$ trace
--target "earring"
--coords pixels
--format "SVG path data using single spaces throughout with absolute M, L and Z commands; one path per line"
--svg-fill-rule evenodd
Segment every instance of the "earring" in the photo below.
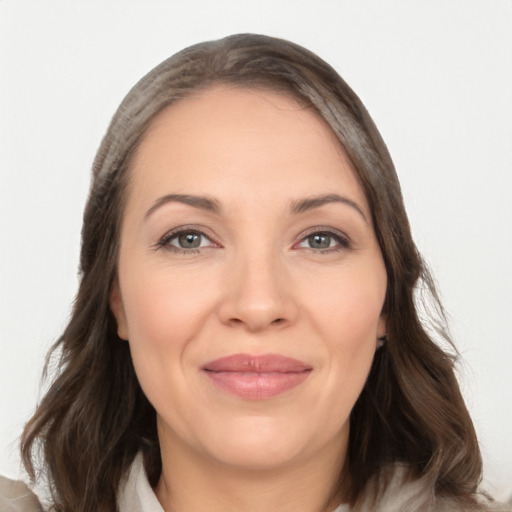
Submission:
M 377 349 L 378 349 L 384 346 L 387 340 L 387 334 L 385 334 L 377 338 Z

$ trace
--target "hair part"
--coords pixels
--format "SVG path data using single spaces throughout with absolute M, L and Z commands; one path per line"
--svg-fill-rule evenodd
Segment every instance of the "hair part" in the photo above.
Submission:
M 133 159 L 140 142 L 156 115 L 171 104 L 217 84 L 283 93 L 314 109 L 330 127 L 353 166 L 369 205 L 376 236 L 382 251 L 388 279 L 384 311 L 387 317 L 388 339 L 385 347 L 377 351 L 368 380 L 351 414 L 348 454 L 339 483 L 350 505 L 358 506 L 371 482 L 376 482 L 374 496 L 377 500 L 384 486 L 386 469 L 395 462 L 407 463 L 412 478 L 426 478 L 438 496 L 448 496 L 467 511 L 477 506 L 476 491 L 481 478 L 481 459 L 475 433 L 454 373 L 456 352 L 448 334 L 443 311 L 431 278 L 413 242 L 396 172 L 383 140 L 363 104 L 333 68 L 311 52 L 293 43 L 265 36 L 244 34 L 192 46 L 166 60 L 138 82 L 125 98 L 113 118 L 94 161 L 92 183 L 84 215 L 80 264 L 81 280 L 69 324 L 50 352 L 60 355 L 57 374 L 25 429 L 20 443 L 24 464 L 33 479 L 40 466 L 48 475 L 55 512 L 99 512 L 116 510 L 116 494 L 122 479 L 138 451 L 143 451 L 150 484 L 155 485 L 162 470 L 154 410 L 138 384 L 127 344 L 117 337 L 115 321 L 109 307 L 110 294 L 116 275 L 120 228 Z M 419 320 L 415 294 L 420 283 L 433 301 L 432 322 L 452 351 L 444 351 L 436 342 L 425 322 Z

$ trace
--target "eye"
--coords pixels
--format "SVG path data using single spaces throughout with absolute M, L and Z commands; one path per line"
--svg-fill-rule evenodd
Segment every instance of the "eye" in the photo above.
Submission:
M 204 245 L 204 241 L 205 237 L 201 234 L 196 232 L 187 232 L 174 235 L 169 241 L 170 244 L 177 247 L 185 249 L 193 249 L 198 248 Z
M 316 231 L 309 234 L 301 240 L 297 247 L 311 249 L 317 252 L 329 252 L 336 251 L 348 248 L 350 245 L 348 238 L 339 233 L 335 233 L 330 231 Z
M 166 234 L 156 245 L 156 249 L 161 247 L 178 252 L 196 252 L 200 249 L 215 246 L 217 245 L 203 233 L 199 231 L 191 229 L 179 229 Z

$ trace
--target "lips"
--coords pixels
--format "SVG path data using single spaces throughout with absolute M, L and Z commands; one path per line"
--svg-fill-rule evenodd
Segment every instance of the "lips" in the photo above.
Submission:
M 205 364 L 201 369 L 214 385 L 224 391 L 247 400 L 263 400 L 272 398 L 288 391 L 302 383 L 311 373 L 312 367 L 301 361 L 277 354 L 267 354 L 259 356 L 244 354 L 236 354 L 211 361 Z

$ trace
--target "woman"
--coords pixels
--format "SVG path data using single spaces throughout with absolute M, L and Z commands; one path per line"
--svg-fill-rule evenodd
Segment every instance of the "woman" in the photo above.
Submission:
M 492 507 L 477 491 L 481 476 L 481 460 L 475 433 L 453 372 L 454 354 L 441 348 L 433 337 L 451 347 L 436 292 L 412 240 L 396 174 L 387 149 L 362 103 L 331 67 L 306 50 L 286 41 L 255 35 L 238 35 L 188 48 L 159 65 L 133 88 L 118 110 L 97 154 L 82 233 L 81 281 L 72 317 L 56 348 L 62 351 L 59 372 L 21 438 L 25 465 L 33 479 L 41 467 L 47 474 L 55 511 L 302 510 L 306 511 L 405 510 L 486 510 Z M 419 285 L 431 293 L 433 322 L 427 326 L 420 320 L 414 297 Z

